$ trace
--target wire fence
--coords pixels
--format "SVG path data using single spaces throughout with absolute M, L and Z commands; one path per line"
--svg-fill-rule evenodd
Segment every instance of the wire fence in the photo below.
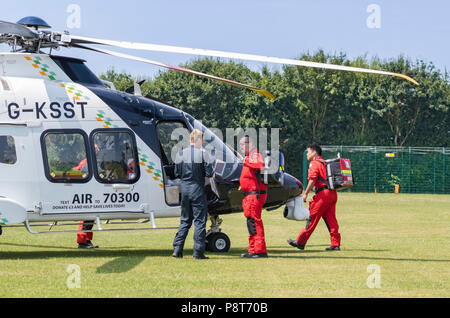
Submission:
M 350 158 L 355 185 L 346 191 L 358 192 L 413 193 L 450 194 L 450 148 L 414 147 L 361 146 L 322 146 L 322 155 L 324 159 L 336 158 L 338 153 L 343 158 Z M 308 163 L 305 150 L 303 157 L 303 181 L 306 188 L 307 181 Z

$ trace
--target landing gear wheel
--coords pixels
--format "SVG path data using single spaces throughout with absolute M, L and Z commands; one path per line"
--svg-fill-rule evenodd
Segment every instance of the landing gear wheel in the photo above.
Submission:
M 220 232 L 216 233 L 211 233 L 206 237 L 207 242 L 206 247 L 207 251 L 219 253 L 224 253 L 229 251 L 231 244 L 229 237 L 225 234 Z

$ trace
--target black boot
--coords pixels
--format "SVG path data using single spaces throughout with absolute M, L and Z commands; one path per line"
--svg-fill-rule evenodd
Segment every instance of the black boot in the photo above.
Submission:
M 201 256 L 193 256 L 193 259 L 208 259 L 210 258 L 204 255 L 199 255 Z
M 268 258 L 268 255 L 265 253 L 259 253 L 257 254 L 252 254 L 254 255 L 250 258 Z
M 177 251 L 179 252 L 174 251 L 172 255 L 172 257 L 177 258 L 183 258 L 183 252 L 181 251 Z
M 86 244 L 90 246 L 90 248 L 99 248 L 99 246 L 98 245 L 94 245 L 89 239 L 88 241 L 87 239 Z
M 288 239 L 287 242 L 290 245 L 299 249 L 304 250 L 305 245 L 304 247 L 304 245 L 300 245 L 297 241 L 292 239 Z
M 338 246 L 332 246 L 325 249 L 327 251 L 340 251 L 340 247 Z
M 89 245 L 86 241 L 86 243 L 80 243 L 78 244 L 78 248 L 83 249 L 89 249 L 98 248 L 98 246 L 94 246 L 91 242 Z

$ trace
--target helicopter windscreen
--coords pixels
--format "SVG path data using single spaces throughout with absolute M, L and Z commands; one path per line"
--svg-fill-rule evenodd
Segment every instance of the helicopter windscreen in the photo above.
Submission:
M 221 131 L 218 129 L 210 129 L 204 126 L 201 122 L 190 117 L 189 119 L 191 126 L 195 129 L 200 129 L 204 134 L 204 139 L 203 146 L 205 150 L 209 154 L 210 160 L 214 162 L 215 168 L 215 173 L 223 178 L 232 175 L 237 168 L 239 163 L 243 161 L 242 156 L 238 152 L 234 152 L 231 148 L 218 137 L 217 134 L 221 135 Z M 212 132 L 215 131 L 216 133 Z

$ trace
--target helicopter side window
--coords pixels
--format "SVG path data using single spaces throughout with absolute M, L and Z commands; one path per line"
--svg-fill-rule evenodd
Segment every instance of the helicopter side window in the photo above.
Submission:
M 41 137 L 41 143 L 43 151 L 44 162 L 46 177 L 52 182 L 60 182 L 81 183 L 89 181 L 91 175 L 88 161 L 87 150 L 87 136 L 82 130 L 50 130 L 43 133 Z
M 17 160 L 15 145 L 14 138 L 11 136 L 0 136 L 0 163 L 5 164 L 15 164 Z
M 95 163 L 96 171 L 95 175 L 98 181 L 102 183 L 133 183 L 137 181 L 139 177 L 139 164 L 136 144 L 132 134 L 126 129 L 101 129 L 99 130 L 94 130 L 91 135 L 91 143 L 95 148 Z

